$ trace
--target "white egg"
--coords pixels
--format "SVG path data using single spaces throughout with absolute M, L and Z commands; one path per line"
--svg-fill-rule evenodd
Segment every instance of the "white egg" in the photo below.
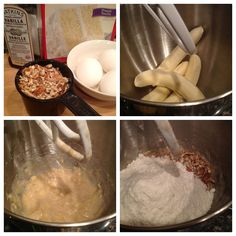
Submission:
M 114 70 L 112 71 L 111 71 L 105 74 L 104 75 L 101 80 L 99 87 L 99 90 L 104 93 L 107 94 L 114 96 L 116 95 L 116 71 Z
M 109 49 L 107 50 L 106 50 L 99 55 L 99 60 L 102 66 L 102 67 L 105 72 L 110 72 L 108 71 L 115 70 L 116 68 L 116 50 L 114 49 Z
M 80 81 L 87 86 L 91 88 L 93 88 L 97 86 L 101 80 L 101 79 L 103 75 L 103 70 L 101 65 L 96 58 L 86 58 L 80 62 L 76 68 L 76 75 L 79 81 Z

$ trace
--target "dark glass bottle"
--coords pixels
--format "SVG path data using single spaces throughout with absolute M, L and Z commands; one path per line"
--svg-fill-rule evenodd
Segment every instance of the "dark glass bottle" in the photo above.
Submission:
M 9 62 L 11 66 L 18 67 L 22 66 L 26 63 L 34 60 L 40 56 L 40 49 L 38 25 L 38 13 L 36 4 L 21 4 L 17 5 L 4 5 L 4 30 L 5 42 L 9 55 Z

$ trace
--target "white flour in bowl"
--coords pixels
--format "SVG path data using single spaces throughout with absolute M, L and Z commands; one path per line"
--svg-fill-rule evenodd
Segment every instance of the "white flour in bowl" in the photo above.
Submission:
M 121 171 L 121 200 L 121 223 L 129 225 L 142 226 L 160 226 L 185 222 L 201 216 L 208 212 L 212 203 L 215 189 L 208 190 L 205 184 L 191 172 L 188 172 L 185 167 L 180 163 L 175 163 L 179 172 L 178 176 L 174 173 L 172 162 L 168 157 L 159 158 L 151 157 L 145 157 L 144 155 L 140 154 L 138 158 L 129 165 L 125 169 Z

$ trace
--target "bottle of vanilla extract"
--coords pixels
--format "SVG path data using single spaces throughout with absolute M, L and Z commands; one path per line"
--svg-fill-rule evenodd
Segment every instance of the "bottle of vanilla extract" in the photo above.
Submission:
M 4 5 L 4 31 L 5 41 L 9 55 L 9 61 L 11 66 L 18 67 L 22 66 L 28 62 L 33 61 L 35 57 L 39 57 L 40 53 L 39 38 L 38 36 L 37 5 L 33 4 L 22 4 L 18 5 Z

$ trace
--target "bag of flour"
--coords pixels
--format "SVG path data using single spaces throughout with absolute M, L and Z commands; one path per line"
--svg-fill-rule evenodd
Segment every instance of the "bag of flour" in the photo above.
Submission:
M 106 39 L 110 40 L 113 29 L 115 23 L 116 9 L 114 4 L 99 5 L 95 4 L 85 4 L 75 5 L 69 4 L 65 5 L 57 4 L 46 4 L 41 6 L 42 22 L 42 45 L 43 57 L 46 59 L 56 59 L 65 60 L 70 50 L 81 42 L 89 40 L 102 39 Z

